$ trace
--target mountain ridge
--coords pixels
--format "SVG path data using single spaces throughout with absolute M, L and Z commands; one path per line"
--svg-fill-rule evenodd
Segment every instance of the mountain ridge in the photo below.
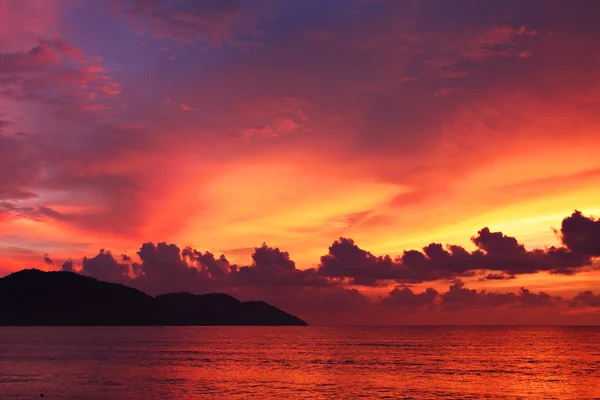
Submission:
M 193 294 L 185 292 L 161 294 L 153 297 L 141 291 L 122 284 L 106 282 L 73 272 L 59 271 L 44 272 L 37 269 L 25 269 L 0 278 L 0 326 L 199 326 L 229 325 L 250 326 L 273 326 L 308 325 L 303 320 L 262 301 L 249 301 L 243 302 L 225 293 Z

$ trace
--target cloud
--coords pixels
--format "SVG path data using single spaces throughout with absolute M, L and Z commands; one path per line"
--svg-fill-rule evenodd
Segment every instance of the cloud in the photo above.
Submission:
M 93 277 L 105 281 L 125 284 L 129 284 L 131 280 L 128 275 L 130 267 L 128 264 L 120 263 L 115 260 L 111 252 L 101 249 L 97 255 L 91 258 L 83 257 L 82 264 L 81 274 Z
M 398 262 L 394 260 L 389 256 L 375 256 L 369 252 L 359 248 L 352 239 L 340 238 L 329 247 L 329 253 L 321 257 L 321 262 L 318 269 L 318 274 L 331 278 L 350 278 L 350 283 L 361 285 L 377 285 L 378 281 L 393 279 L 403 280 L 411 278 L 411 271 Z
M 571 300 L 570 305 L 572 307 L 587 307 L 591 308 L 600 307 L 600 295 L 596 295 L 591 291 L 585 291 L 580 293 Z
M 457 282 L 450 286 L 447 292 L 441 295 L 444 307 L 454 309 L 468 307 L 494 307 L 515 304 L 517 295 L 509 294 L 489 293 L 484 291 L 479 292 L 474 289 L 470 289 L 466 288 L 463 282 L 459 280 Z
M 0 220 L 11 218 L 21 218 L 36 221 L 40 221 L 46 218 L 62 219 L 62 215 L 59 213 L 47 207 L 41 206 L 21 206 L 15 203 L 6 201 L 0 201 Z
M 331 278 L 347 279 L 350 284 L 375 286 L 391 280 L 404 283 L 431 281 L 456 277 L 472 276 L 478 271 L 492 271 L 484 277 L 489 280 L 512 279 L 518 275 L 535 273 L 544 271 L 556 274 L 569 275 L 591 265 L 592 261 L 589 255 L 566 247 L 551 247 L 544 249 L 534 249 L 529 251 L 513 237 L 506 236 L 500 232 L 493 232 L 484 227 L 471 239 L 478 249 L 470 252 L 460 246 L 452 245 L 443 246 L 438 243 L 432 243 L 424 247 L 422 251 L 412 250 L 404 251 L 403 255 L 393 258 L 389 256 L 376 256 L 358 247 L 352 239 L 340 238 L 330 246 L 329 253 L 323 256 L 317 272 L 321 275 Z M 588 229 L 586 238 L 594 238 L 595 231 Z M 565 220 L 568 228 L 571 224 L 568 216 Z
M 61 271 L 70 272 L 75 272 L 74 264 L 72 260 L 66 260 L 61 266 Z
M 562 220 L 560 232 L 562 243 L 573 252 L 595 256 L 600 256 L 600 220 L 590 217 L 585 217 L 580 211 L 576 211 L 570 216 Z
M 12 197 L 41 196 L 26 206 L 59 209 L 65 223 L 103 235 L 141 233 L 147 224 L 159 231 L 164 224 L 154 208 L 155 190 L 162 198 L 155 203 L 180 204 L 180 198 L 193 195 L 162 186 L 186 186 L 185 178 L 134 171 L 135 164 L 158 165 L 165 159 L 176 159 L 214 145 L 228 154 L 227 158 L 211 155 L 179 165 L 182 175 L 215 177 L 216 172 L 195 171 L 213 162 L 217 171 L 248 159 L 250 155 L 219 141 L 232 133 L 253 138 L 280 138 L 273 140 L 256 140 L 251 156 L 279 163 L 297 164 L 301 168 L 321 162 L 342 169 L 351 159 L 369 179 L 408 183 L 418 193 L 429 187 L 425 200 L 440 192 L 432 181 L 450 182 L 441 175 L 451 175 L 477 150 L 465 155 L 447 129 L 459 104 L 475 107 L 498 88 L 498 76 L 522 77 L 528 89 L 533 81 L 528 65 L 494 69 L 492 62 L 516 61 L 513 56 L 487 56 L 508 50 L 511 55 L 528 49 L 531 41 L 550 39 L 537 21 L 544 16 L 521 16 L 522 7 L 498 6 L 504 11 L 494 16 L 486 4 L 471 4 L 472 13 L 461 15 L 442 3 L 414 6 L 387 1 L 376 7 L 364 6 L 359 17 L 348 14 L 349 4 L 333 2 L 327 17 L 321 3 L 283 4 L 276 24 L 261 25 L 273 12 L 255 2 L 125 0 L 112 2 L 119 21 L 98 19 L 99 41 L 90 41 L 71 30 L 55 28 L 48 34 L 39 31 L 28 45 L 1 51 L 2 77 L 12 83 L 4 87 L 6 96 L 35 103 L 35 110 L 18 110 L 17 114 L 35 115 L 35 125 L 21 130 L 40 135 L 33 154 L 22 155 L 19 149 L 6 157 L 0 144 L 0 173 L 30 170 L 26 178 L 11 177 L 9 186 L 0 175 L 0 192 Z M 130 25 L 145 28 L 150 35 L 172 39 L 177 61 L 162 65 L 156 58 L 155 47 L 142 45 L 135 35 L 119 38 L 123 51 L 114 52 L 106 43 L 114 41 L 110 34 Z M 444 73 L 467 73 L 471 80 L 431 77 L 409 81 L 403 79 L 427 75 L 427 63 L 437 57 L 454 62 Z M 245 52 L 228 52 L 229 44 L 242 45 L 245 40 L 264 43 L 263 48 L 245 48 Z M 155 109 L 156 98 L 164 99 L 172 92 L 173 105 L 165 112 Z M 451 87 L 455 91 L 430 105 L 434 93 Z M 183 118 L 174 118 L 180 103 L 194 109 Z M 71 9 L 66 6 L 55 11 L 94 13 L 85 5 Z M 199 43 L 212 47 L 201 55 L 186 45 Z M 172 233 L 186 223 L 171 217 Z M 308 30 L 322 30 L 320 41 L 309 37 Z M 443 156 L 433 156 L 439 143 L 443 143 Z M 263 28 L 263 38 L 250 37 L 253 31 Z M 304 154 L 300 162 L 286 156 L 291 153 Z M 140 129 L 116 129 L 126 125 L 146 126 Z M 316 18 L 296 20 L 303 12 Z M 245 111 L 232 119 L 231 109 Z M 16 129 L 23 123 L 10 115 Z M 477 79 L 491 68 L 489 79 Z M 6 162 L 19 156 L 19 166 Z M 532 46 L 533 63 L 540 53 Z M 161 232 L 151 232 L 153 238 L 162 238 Z M 342 180 L 359 179 L 348 173 Z M 377 157 L 384 151 L 394 158 Z M 38 114 L 51 114 L 57 118 L 44 118 Z M 283 147 L 293 141 L 295 148 Z M 95 58 L 100 53 L 106 60 Z
M 359 312 L 372 313 L 374 317 L 385 314 L 382 310 L 398 308 L 410 312 L 425 308 L 434 313 L 471 309 L 492 309 L 501 308 L 513 310 L 541 308 L 563 310 L 566 305 L 581 308 L 597 306 L 598 298 L 591 292 L 583 292 L 569 300 L 541 291 L 535 292 L 522 286 L 518 292 L 497 292 L 467 288 L 458 276 L 473 276 L 483 271 L 488 271 L 483 280 L 514 279 L 520 274 L 527 274 L 543 271 L 577 273 L 581 267 L 571 263 L 573 255 L 567 248 L 555 248 L 527 250 L 514 238 L 483 228 L 471 240 L 479 248 L 471 253 L 461 247 L 430 244 L 421 251 L 407 251 L 394 259 L 389 256 L 376 256 L 356 246 L 351 239 L 341 238 L 333 243 L 317 268 L 299 270 L 288 252 L 264 244 L 254 249 L 250 265 L 231 264 L 225 255 L 216 256 L 212 253 L 166 243 L 144 243 L 138 252 L 139 262 L 126 255 L 121 255 L 118 261 L 110 251 L 102 250 L 92 258 L 84 257 L 79 273 L 104 280 L 126 284 L 151 294 L 183 291 L 197 293 L 224 292 L 246 300 L 265 300 L 275 305 L 302 315 L 312 315 L 314 321 L 326 322 L 333 312 L 341 320 L 348 321 Z M 430 287 L 419 293 L 408 287 L 398 286 L 377 301 L 370 300 L 352 285 L 385 286 L 395 282 L 445 281 L 455 279 L 446 292 L 442 292 Z M 69 260 L 62 265 L 61 270 L 75 271 L 74 262 Z
M 45 41 L 41 41 L 29 51 L 25 53 L 14 53 L 4 54 L 0 53 L 0 74 L 5 75 L 14 75 L 38 71 L 58 64 L 61 62 L 60 52 L 55 51 L 60 50 L 60 46 L 54 46 L 54 42 Z
M 224 0 L 199 0 L 192 2 L 180 0 L 112 0 L 113 7 L 117 16 L 131 20 L 133 28 L 141 35 L 149 33 L 156 38 L 168 38 L 180 42 L 199 42 L 212 47 L 217 47 L 226 44 L 234 46 L 249 46 L 258 44 L 261 36 L 257 26 L 262 17 L 269 14 L 269 8 L 274 6 L 271 2 Z
M 528 252 L 523 245 L 517 242 L 515 238 L 506 236 L 499 232 L 490 232 L 489 228 L 484 228 L 471 240 L 485 253 L 484 257 L 477 253 L 476 258 L 482 258 L 483 264 L 481 269 L 498 270 L 511 274 L 533 273 L 543 271 L 560 274 L 569 274 L 574 273 L 576 269 L 590 264 L 590 258 L 585 254 L 574 252 L 566 248 L 551 247 L 547 249 L 535 249 Z
M 463 282 L 459 280 L 450 286 L 447 292 L 441 295 L 442 307 L 450 309 L 458 309 L 470 307 L 483 308 L 507 306 L 534 307 L 547 307 L 557 305 L 563 300 L 558 296 L 552 296 L 544 292 L 535 293 L 525 288 L 521 288 L 518 293 L 500 293 L 481 291 L 466 288 Z
M 145 217 L 149 203 L 149 197 L 154 198 L 172 193 L 167 188 L 177 183 L 170 179 L 161 179 L 161 186 L 155 183 L 168 173 L 157 167 L 152 174 L 144 164 L 159 165 L 150 161 L 160 159 L 156 153 L 158 136 L 143 127 L 131 124 L 105 124 L 83 118 L 83 126 L 77 121 L 64 121 L 65 128 L 55 135 L 52 129 L 41 134 L 35 133 L 23 137 L 0 135 L 0 219 L 27 219 L 37 222 L 56 223 L 74 230 L 91 231 L 105 235 L 131 235 L 140 230 L 147 221 Z M 172 219 L 175 224 L 179 219 Z M 141 157 L 144 161 L 138 162 Z
M 30 183 L 35 183 L 37 188 L 72 194 L 63 200 L 64 205 L 74 204 L 80 207 L 61 212 L 43 205 L 43 200 L 35 194 L 19 188 L 20 181 L 15 182 L 15 177 L 11 177 L 7 174 L 7 188 L 3 194 L 9 198 L 17 196 L 17 200 L 0 201 L 0 216 L 4 218 L 25 219 L 38 222 L 45 221 L 57 222 L 78 229 L 86 230 L 91 229 L 99 231 L 118 233 L 130 233 L 139 228 L 142 209 L 139 200 L 142 191 L 130 177 L 124 174 L 115 174 L 103 173 L 97 170 L 93 172 L 85 172 L 92 160 L 92 154 L 86 160 L 81 158 L 79 164 L 74 157 L 66 166 L 56 162 L 53 169 L 47 168 L 43 177 L 33 175 Z M 109 158 L 110 149 L 104 149 L 105 159 Z M 83 199 L 88 201 L 81 206 L 77 203 Z M 74 170 L 77 165 L 80 170 Z M 24 168 L 30 167 L 25 163 Z
M 259 138 L 266 138 L 277 137 L 300 131 L 307 131 L 309 128 L 309 116 L 312 111 L 312 104 L 307 100 L 294 97 L 283 97 L 265 96 L 267 97 L 255 99 L 246 103 L 237 104 L 236 108 L 241 116 L 256 122 L 253 126 L 241 130 L 235 135 L 244 139 Z
M 400 307 L 406 310 L 416 310 L 426 307 L 431 311 L 454 311 L 469 308 L 496 308 L 500 307 L 519 308 L 556 307 L 566 304 L 561 296 L 553 296 L 542 291 L 537 293 L 523 287 L 516 293 L 507 292 L 503 293 L 472 289 L 466 288 L 462 280 L 457 280 L 445 292 L 441 293 L 432 288 L 426 288 L 422 293 L 415 293 L 409 288 L 395 288 L 386 296 L 381 299 L 378 304 L 384 307 Z M 574 298 L 572 304 L 577 301 Z
M 44 262 L 47 264 L 45 265 L 54 266 L 54 261 L 50 258 L 48 254 L 45 254 L 44 258 Z
M 0 201 L 5 200 L 21 200 L 35 197 L 35 195 L 31 190 L 31 185 L 41 169 L 41 164 L 38 157 L 38 152 L 30 143 L 26 143 L 12 136 L 0 135 Z M 11 210 L 16 206 L 3 202 L 0 208 L 6 212 Z
M 217 258 L 210 252 L 202 252 L 188 247 L 182 250 L 176 245 L 162 242 L 157 244 L 149 243 L 143 244 L 137 254 L 142 262 L 131 262 L 130 257 L 120 257 L 124 260 L 120 263 L 110 251 L 102 250 L 93 258 L 84 258 L 79 273 L 99 279 L 128 285 L 151 294 L 157 294 L 182 291 L 196 293 L 224 292 L 245 300 L 262 300 L 267 301 L 290 312 L 313 316 L 313 321 L 326 321 L 330 313 L 340 314 L 350 314 L 370 305 L 366 297 L 355 289 L 344 288 L 317 275 L 314 269 L 308 270 L 298 270 L 288 253 L 264 244 L 254 249 L 252 264 L 247 266 L 231 265 L 224 255 Z M 75 271 L 73 263 L 70 259 L 62 265 L 61 270 Z
M 3 28 L 0 32 L 0 51 L 13 52 L 29 47 L 38 41 L 40 37 L 46 37 L 51 35 L 55 32 L 60 13 L 60 7 L 68 3 L 63 0 L 48 0 L 44 1 L 30 0 L 24 0 L 16 2 L 4 0 L 0 2 L 0 24 Z
M 226 288 L 226 284 L 221 283 L 221 279 L 228 277 L 216 271 L 217 268 L 229 269 L 229 262 L 223 257 L 221 261 L 214 260 L 208 252 L 204 254 L 190 248 L 181 251 L 178 246 L 162 242 L 157 244 L 149 243 L 144 243 L 137 253 L 142 263 L 132 263 L 134 275 L 132 285 L 145 291 L 154 294 L 183 291 L 194 292 L 200 291 L 205 292 L 217 291 L 221 288 Z M 219 267 L 215 263 L 220 263 Z
M 532 306 L 536 307 L 543 306 L 552 306 L 563 300 L 561 296 L 553 296 L 546 293 L 542 291 L 538 293 L 532 293 L 529 289 L 521 288 L 517 296 L 520 303 L 525 306 Z
M 81 111 L 91 111 L 106 110 L 112 108 L 107 102 L 121 93 L 122 89 L 121 85 L 108 75 L 99 63 L 86 57 L 80 49 L 60 38 L 55 37 L 53 40 L 39 39 L 37 45 L 25 52 L 0 53 L 0 94 L 12 100 L 37 102 L 56 107 L 62 105 L 67 109 L 75 107 Z
M 486 274 L 482 280 L 505 280 L 516 279 L 516 276 L 513 274 L 509 275 L 502 273 L 488 273 L 490 274 Z
M 224 277 L 230 273 L 235 267 L 230 264 L 223 253 L 218 259 L 212 253 L 207 251 L 203 253 L 187 246 L 183 251 L 182 255 L 197 269 L 208 273 L 208 277 L 215 279 L 219 279 Z
M 424 292 L 416 294 L 409 288 L 405 287 L 403 288 L 394 288 L 386 297 L 381 300 L 381 305 L 388 307 L 416 307 L 429 306 L 433 305 L 439 294 L 435 289 L 427 288 Z
M 157 244 L 144 243 L 137 254 L 142 262 L 132 262 L 130 257 L 122 256 L 122 262 L 117 261 L 110 251 L 101 250 L 98 255 L 90 259 L 84 258 L 81 273 L 100 279 L 127 283 L 142 290 L 155 294 L 177 291 L 228 290 L 241 290 L 245 287 L 318 287 L 333 286 L 326 279 L 318 275 L 314 269 L 302 270 L 297 269 L 294 262 L 290 258 L 288 253 L 264 244 L 254 249 L 252 265 L 240 266 L 230 263 L 223 254 L 217 258 L 210 252 L 201 252 L 188 246 L 182 250 L 176 245 L 162 242 Z
M 188 247 L 182 251 L 175 244 L 157 243 L 145 243 L 138 252 L 141 263 L 126 259 L 122 262 L 117 261 L 110 251 L 101 250 L 95 257 L 83 259 L 80 273 L 103 280 L 125 284 L 152 294 L 184 291 L 195 293 L 225 292 L 244 300 L 264 300 L 284 309 L 305 316 L 314 323 L 329 323 L 337 321 L 361 321 L 363 317 L 371 315 L 377 318 L 386 314 L 386 321 L 392 317 L 382 310 L 400 309 L 408 313 L 426 309 L 428 313 L 453 312 L 466 309 L 486 309 L 507 308 L 515 311 L 536 308 L 555 309 L 568 305 L 579 308 L 596 307 L 599 298 L 590 292 L 583 292 L 569 301 L 542 291 L 535 292 L 523 287 L 516 293 L 507 292 L 501 293 L 467 288 L 462 281 L 456 280 L 444 293 L 428 287 L 418 294 L 408 287 L 396 287 L 385 296 L 377 301 L 370 300 L 359 290 L 343 286 L 333 280 L 326 280 L 313 270 L 297 270 L 288 253 L 265 245 L 255 248 L 252 264 L 247 266 L 231 265 L 224 256 L 216 257 L 210 252 L 203 253 Z M 67 260 L 60 268 L 64 271 L 75 271 L 73 261 Z
M 247 285 L 256 286 L 326 286 L 330 284 L 322 277 L 317 275 L 315 269 L 299 270 L 289 256 L 289 253 L 281 251 L 279 248 L 272 248 L 264 244 L 260 247 L 257 247 L 252 255 L 253 263 L 249 266 L 234 267 L 230 276 L 232 285 L 237 286 L 243 286 Z
M 270 122 L 269 124 L 256 126 L 242 130 L 239 136 L 248 139 L 254 137 L 276 137 L 288 134 L 297 131 L 300 127 L 300 125 L 290 118 L 280 117 Z

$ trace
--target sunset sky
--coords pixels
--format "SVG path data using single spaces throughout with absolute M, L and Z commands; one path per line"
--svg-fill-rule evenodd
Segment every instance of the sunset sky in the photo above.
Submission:
M 70 269 L 99 278 L 129 284 L 153 294 L 166 291 L 224 291 L 245 298 L 263 299 L 316 323 L 353 321 L 373 323 L 528 323 L 591 323 L 600 321 L 600 221 L 600 111 L 600 2 L 593 0 L 452 0 L 0 0 L 0 277 L 23 268 Z M 412 265 L 405 250 L 421 251 L 426 263 L 438 260 L 423 248 L 432 243 L 461 246 L 466 254 L 448 250 L 453 260 L 434 266 L 431 275 Z M 451 307 L 453 295 L 470 295 L 461 307 Z

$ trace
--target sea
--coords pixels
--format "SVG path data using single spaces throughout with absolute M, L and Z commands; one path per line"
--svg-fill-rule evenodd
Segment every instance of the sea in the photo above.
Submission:
M 0 327 L 0 399 L 137 399 L 482 399 L 600 399 L 600 328 L 584 327 L 308 327 Z

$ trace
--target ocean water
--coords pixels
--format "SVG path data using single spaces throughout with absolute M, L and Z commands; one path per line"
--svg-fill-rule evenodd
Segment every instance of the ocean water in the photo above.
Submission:
M 406 327 L 365 328 L 347 327 L 117 327 L 46 327 L 24 328 L 0 328 L 0 399 L 39 399 L 42 393 L 45 399 L 181 399 L 209 398 L 226 399 L 295 399 L 405 398 L 424 399 L 442 398 L 457 399 L 480 398 L 503 399 L 583 399 L 600 398 L 600 328 L 578 328 Z

